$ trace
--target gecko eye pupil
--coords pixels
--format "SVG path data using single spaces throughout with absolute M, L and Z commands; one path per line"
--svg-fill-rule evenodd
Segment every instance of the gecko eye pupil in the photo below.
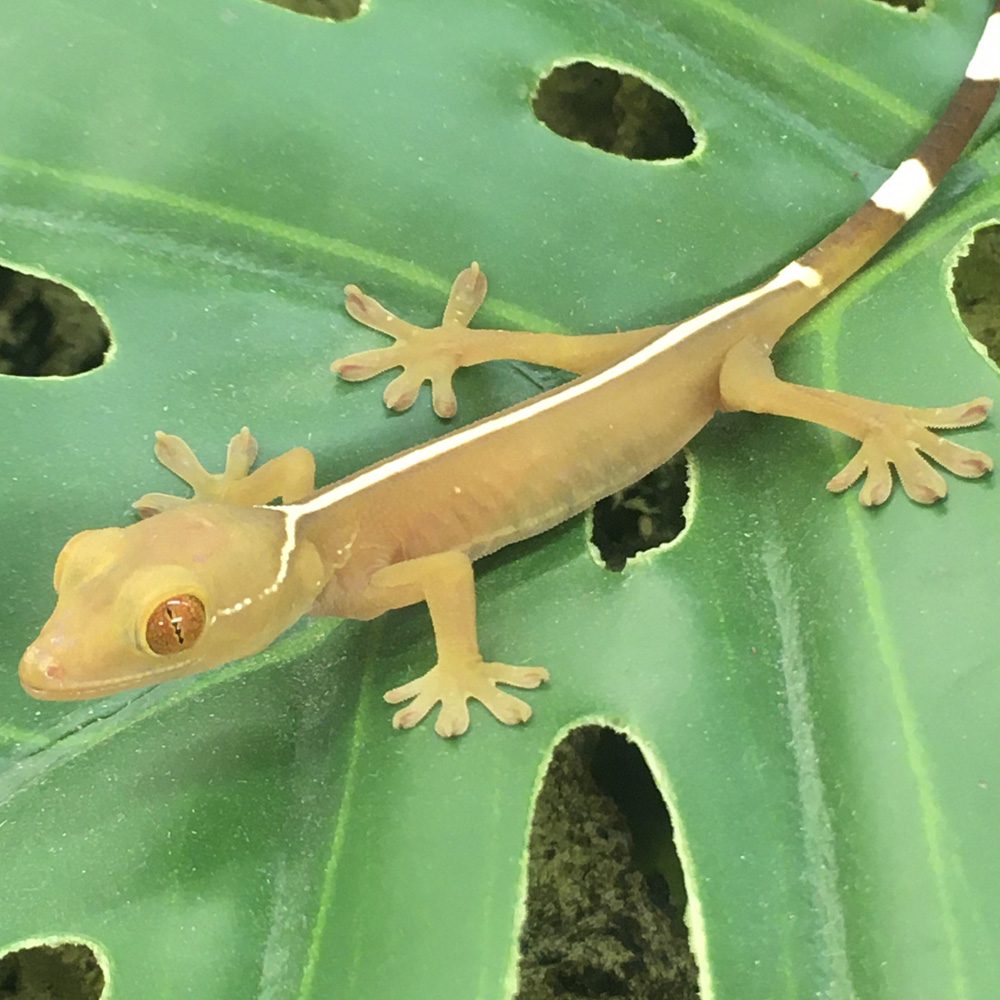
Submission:
M 147 620 L 145 632 L 146 643 L 152 652 L 159 655 L 171 654 L 183 651 L 193 646 L 204 629 L 206 618 L 204 605 L 198 597 L 190 594 L 172 596 L 156 606 Z

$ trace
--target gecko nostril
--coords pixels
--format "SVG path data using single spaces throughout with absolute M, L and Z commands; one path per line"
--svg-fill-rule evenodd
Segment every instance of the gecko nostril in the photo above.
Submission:
M 51 654 L 35 645 L 31 645 L 24 653 L 19 665 L 19 676 L 22 683 L 29 691 L 45 690 L 50 688 L 54 683 L 58 684 L 65 680 L 65 669 L 59 665 Z

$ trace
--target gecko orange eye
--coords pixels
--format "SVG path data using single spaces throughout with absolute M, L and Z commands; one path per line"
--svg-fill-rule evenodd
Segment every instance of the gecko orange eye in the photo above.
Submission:
M 204 629 L 206 618 L 205 608 L 201 600 L 192 594 L 182 594 L 169 598 L 157 605 L 147 620 L 145 632 L 146 643 L 152 652 L 159 655 L 171 654 L 183 651 L 193 646 Z

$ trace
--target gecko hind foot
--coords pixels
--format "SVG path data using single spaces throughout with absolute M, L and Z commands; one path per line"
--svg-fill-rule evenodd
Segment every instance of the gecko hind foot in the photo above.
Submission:
M 334 361 L 330 369 L 346 381 L 364 381 L 397 367 L 404 369 L 386 388 L 383 398 L 387 408 L 402 412 L 413 406 L 424 382 L 430 381 L 433 407 L 436 415 L 448 419 L 457 412 L 457 401 L 451 379 L 462 361 L 461 343 L 468 335 L 468 326 L 487 294 L 487 280 L 477 263 L 473 262 L 455 277 L 440 326 L 425 328 L 402 320 L 354 285 L 347 285 L 345 303 L 348 313 L 359 322 L 392 338 L 395 342 L 394 346 L 356 353 Z
M 826 486 L 832 492 L 842 492 L 851 487 L 863 474 L 867 478 L 858 498 L 863 506 L 876 506 L 885 502 L 893 490 L 892 467 L 896 471 L 904 491 L 915 502 L 928 505 L 946 496 L 948 488 L 944 478 L 927 460 L 927 456 L 952 473 L 965 478 L 977 478 L 986 474 L 994 467 L 989 455 L 951 442 L 934 433 L 932 429 L 953 429 L 973 426 L 985 421 L 993 402 L 984 396 L 967 403 L 952 407 L 924 409 L 877 404 L 872 419 L 872 429 L 862 440 L 857 453 Z
M 437 734 L 446 738 L 462 735 L 468 729 L 470 722 L 468 699 L 478 700 L 501 722 L 509 726 L 527 722 L 532 713 L 531 707 L 524 701 L 498 689 L 496 684 L 504 684 L 524 689 L 534 689 L 549 679 L 548 671 L 539 667 L 517 667 L 499 663 L 484 662 L 480 659 L 470 659 L 459 662 L 440 662 L 423 676 L 387 692 L 384 696 L 386 703 L 395 704 L 412 699 L 410 704 L 396 712 L 393 718 L 394 729 L 409 729 L 421 722 L 438 702 L 441 706 L 434 728 Z

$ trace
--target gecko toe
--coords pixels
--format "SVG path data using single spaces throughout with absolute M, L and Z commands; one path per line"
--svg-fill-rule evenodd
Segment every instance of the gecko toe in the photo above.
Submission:
M 892 490 L 892 474 L 888 463 L 883 460 L 876 460 L 868 463 L 866 480 L 858 498 L 862 505 L 868 507 L 881 506 L 889 497 Z
M 406 730 L 414 727 L 426 717 L 435 703 L 434 699 L 427 695 L 419 695 L 407 706 L 397 711 L 393 717 L 392 722 L 393 728 Z
M 947 495 L 947 484 L 941 475 L 917 452 L 916 447 L 911 445 L 898 448 L 891 458 L 894 464 L 904 490 L 912 501 L 923 504 L 933 504 Z
M 470 716 L 467 702 L 463 697 L 443 704 L 435 724 L 435 732 L 443 738 L 449 739 L 462 735 L 468 730 L 470 723 Z
M 452 383 L 450 374 L 441 376 L 436 376 L 431 378 L 432 392 L 432 403 L 435 414 L 442 419 L 451 419 L 457 412 L 457 398 Z
M 403 412 L 412 407 L 419 394 L 423 379 L 419 376 L 404 370 L 404 372 L 389 383 L 383 394 L 384 403 L 388 408 L 398 412 Z
M 531 718 L 532 712 L 531 706 L 521 699 L 498 690 L 494 689 L 491 695 L 479 698 L 493 716 L 506 725 L 516 725 L 525 723 Z
M 989 455 L 982 452 L 970 449 L 943 438 L 927 430 L 918 440 L 920 450 L 953 474 L 966 478 L 979 478 L 992 470 L 993 462 Z
M 132 503 L 132 507 L 138 512 L 140 517 L 145 519 L 173 508 L 185 505 L 188 501 L 183 498 L 168 494 L 151 492 L 144 495 Z
M 245 477 L 256 460 L 259 449 L 257 440 L 250 432 L 248 427 L 244 426 L 239 433 L 233 436 L 228 445 L 224 476 L 229 481 L 234 481 Z
M 830 479 L 826 486 L 828 490 L 835 493 L 844 492 L 856 483 L 866 470 L 867 464 L 862 447 L 839 473 Z
M 330 366 L 330 370 L 348 382 L 363 381 L 369 379 L 401 365 L 396 347 L 389 347 L 359 352 L 334 361 Z
M 971 401 L 950 407 L 928 408 L 920 408 L 908 407 L 904 410 L 912 421 L 925 427 L 937 429 L 956 429 L 974 426 L 984 421 L 992 410 L 993 402 L 989 397 L 979 397 Z
M 484 301 L 488 288 L 486 276 L 475 261 L 468 267 L 462 270 L 454 280 L 444 312 L 443 323 L 447 325 L 455 325 L 467 327 Z

